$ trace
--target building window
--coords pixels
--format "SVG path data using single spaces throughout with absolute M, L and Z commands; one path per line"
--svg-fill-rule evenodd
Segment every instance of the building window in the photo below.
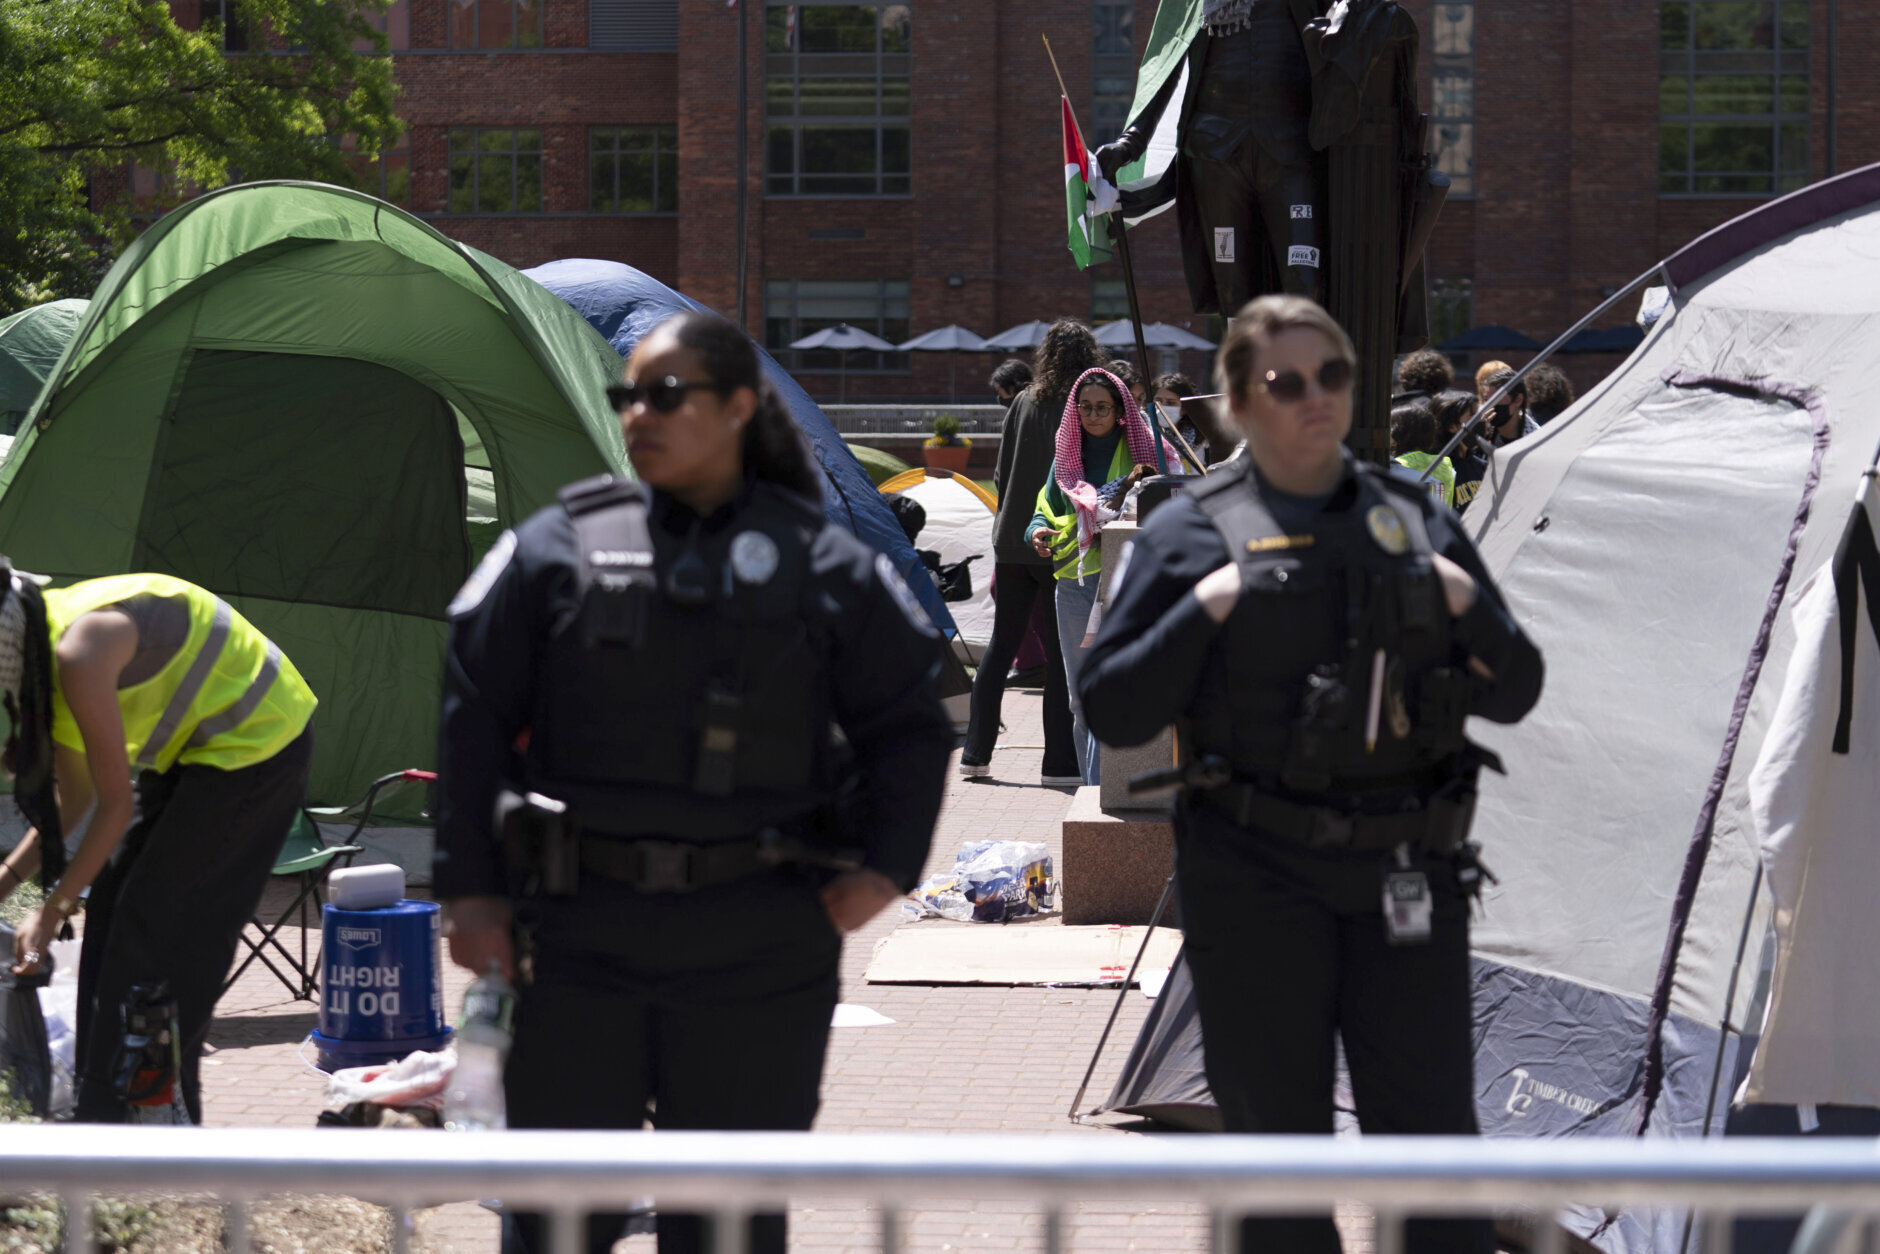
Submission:
M 1093 147 L 1110 142 L 1120 136 L 1127 123 L 1134 90 L 1136 70 L 1133 24 L 1134 0 L 1095 0 L 1093 30 L 1093 100 L 1090 131 L 1085 141 Z
M 199 26 L 206 27 L 213 23 L 219 26 L 222 48 L 230 52 L 247 52 L 256 41 L 251 25 L 240 13 L 237 0 L 201 0 L 199 11 Z
M 448 47 L 470 49 L 542 48 L 542 19 L 541 0 L 449 0 Z
M 1091 279 L 1091 319 L 1094 326 L 1129 317 L 1129 311 L 1125 281 L 1119 278 Z
M 1667 195 L 1765 195 L 1796 190 L 1809 182 L 1810 17 L 1807 0 L 1668 0 L 1660 4 L 1660 193 Z
M 766 187 L 770 195 L 904 195 L 910 193 L 910 64 L 911 11 L 908 3 L 770 3 L 766 9 Z
M 387 35 L 387 46 L 390 51 L 404 51 L 410 48 L 410 0 L 393 0 L 389 7 L 382 9 L 372 6 L 367 6 L 361 15 L 367 25 Z M 355 50 L 361 52 L 373 51 L 368 43 L 355 44 Z
M 910 282 L 902 280 L 823 281 L 819 280 L 770 280 L 765 283 L 764 305 L 766 348 L 789 370 L 796 373 L 834 373 L 845 368 L 848 373 L 906 373 L 909 369 L 908 354 L 848 352 L 845 366 L 842 353 L 834 351 L 793 351 L 787 345 L 821 329 L 844 323 L 873 333 L 894 344 L 909 339 Z
M 596 213 L 621 214 L 674 213 L 677 209 L 677 139 L 674 127 L 611 127 L 590 129 L 590 209 Z
M 1432 71 L 1432 109 L 1437 147 L 1437 168 L 1450 177 L 1452 196 L 1473 196 L 1474 3 L 1437 3 L 1433 16 Z
M 542 211 L 542 138 L 540 129 L 453 128 L 448 132 L 449 211 L 453 213 L 533 213 Z
M 1432 345 L 1441 345 L 1467 332 L 1472 326 L 1472 278 L 1437 278 L 1430 282 L 1430 341 Z
M 678 0 L 588 0 L 589 33 L 588 48 L 596 50 L 623 51 L 675 51 L 678 46 Z
M 340 146 L 355 176 L 355 184 L 359 189 L 401 208 L 410 209 L 411 165 L 409 133 L 401 128 L 396 137 L 374 158 L 356 154 L 356 138 L 349 134 L 340 138 Z

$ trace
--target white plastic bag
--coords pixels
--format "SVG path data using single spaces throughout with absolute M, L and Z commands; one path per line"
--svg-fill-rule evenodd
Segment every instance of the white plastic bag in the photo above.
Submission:
M 916 888 L 904 906 L 905 918 L 942 917 L 961 921 L 1006 922 L 1052 911 L 1055 888 L 1052 860 L 1043 842 L 971 841 L 960 847 L 952 873 L 932 877 Z
M 341 1069 L 329 1076 L 327 1099 L 330 1104 L 342 1106 L 363 1101 L 396 1108 L 423 1107 L 442 1111 L 445 1090 L 457 1063 L 453 1048 L 437 1052 L 415 1051 L 394 1063 Z

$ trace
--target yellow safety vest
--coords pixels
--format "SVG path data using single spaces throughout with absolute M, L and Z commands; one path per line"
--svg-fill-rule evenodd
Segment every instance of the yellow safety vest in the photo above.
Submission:
M 1048 495 L 1056 480 L 1050 477 L 1038 492 L 1036 510 L 1046 521 L 1054 536 L 1051 546 L 1055 578 L 1070 579 L 1099 573 L 1101 564 L 1100 545 L 1094 540 L 1080 562 L 1077 546 L 1077 519 L 1075 507 L 1071 505 L 1062 515 L 1053 509 Z M 1105 483 L 1110 482 L 1129 473 L 1134 464 L 1126 437 L 1119 441 Z
M 176 764 L 201 764 L 229 771 L 267 761 L 303 733 L 317 705 L 317 698 L 289 659 L 270 640 L 225 602 L 208 591 L 180 579 L 156 574 L 134 574 L 96 579 L 45 592 L 49 632 L 54 650 L 70 625 L 84 614 L 148 594 L 187 602 L 190 630 L 182 647 L 153 678 L 118 691 L 128 755 L 134 768 L 166 771 Z M 83 753 L 85 746 L 72 713 L 60 689 L 54 665 L 53 734 L 55 742 Z

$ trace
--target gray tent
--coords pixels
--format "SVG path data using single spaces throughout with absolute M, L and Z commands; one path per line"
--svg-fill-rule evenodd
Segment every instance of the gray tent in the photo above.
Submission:
M 1753 775 L 1786 682 L 1801 591 L 1835 558 L 1880 441 L 1880 165 L 1784 197 L 1701 238 L 1661 265 L 1672 302 L 1632 358 L 1557 421 L 1495 457 L 1483 492 L 1464 519 L 1518 615 L 1548 658 L 1548 685 L 1536 709 L 1518 726 L 1473 729 L 1510 767 L 1484 785 L 1475 831 L 1497 876 L 1476 929 L 1478 1110 L 1489 1135 L 1705 1135 L 1719 1133 L 1757 1032 L 1836 1031 L 1836 1024 L 1766 1022 L 1763 965 L 1776 966 Z M 1678 1249 L 1683 1216 L 1588 1216 L 1583 1228 L 1612 1250 Z M 1870 957 L 1816 976 L 1870 1006 L 1879 992 Z M 1850 1034 L 1834 1044 L 1876 1067 L 1872 1042 Z M 1870 764 L 1880 741 L 1869 720 L 1861 749 Z M 1825 861 L 1812 874 L 1847 873 Z
M 1880 990 L 1868 946 L 1840 956 L 1796 948 L 1787 881 L 1800 802 L 1784 802 L 1783 779 L 1834 752 L 1800 715 L 1845 669 L 1799 692 L 1813 670 L 1789 671 L 1802 626 L 1805 664 L 1820 669 L 1819 615 L 1796 617 L 1802 596 L 1833 575 L 1837 548 L 1859 531 L 1861 494 L 1880 448 L 1880 165 L 1781 198 L 1700 238 L 1645 276 L 1669 287 L 1671 303 L 1627 362 L 1542 432 L 1496 454 L 1483 492 L 1464 518 L 1518 616 L 1547 656 L 1548 684 L 1534 712 L 1513 728 L 1476 723 L 1471 732 L 1508 762 L 1508 775 L 1486 778 L 1475 829 L 1498 881 L 1487 893 L 1475 932 L 1478 1113 L 1489 1136 L 1719 1135 L 1758 1036 L 1795 1037 L 1838 1068 L 1758 1065 L 1744 1097 L 1785 1107 L 1852 1102 L 1880 1080 L 1869 1024 Z M 1151 1072 L 1125 1076 L 1109 1105 L 1135 1110 L 1190 1093 L 1182 1073 L 1152 1071 L 1180 1034 L 1174 1001 L 1148 1024 L 1136 1055 Z M 1580 1215 L 1574 1225 L 1613 1251 L 1677 1250 L 1686 1238 L 1683 1215 Z M 1814 846 L 1813 880 L 1873 882 L 1869 869 L 1841 847 Z M 1842 580 L 1840 640 L 1869 628 L 1847 599 L 1871 575 L 1880 596 L 1880 549 L 1865 568 Z M 1852 719 L 1851 762 L 1880 756 L 1880 715 Z M 1804 1022 L 1770 1009 L 1765 971 L 1817 1012 Z M 1812 935 L 1855 935 L 1863 919 L 1815 909 Z M 1765 847 L 1785 853 L 1767 861 L 1786 920 L 1772 932 Z M 1822 1019 L 1822 1005 L 1859 1008 L 1865 1017 Z

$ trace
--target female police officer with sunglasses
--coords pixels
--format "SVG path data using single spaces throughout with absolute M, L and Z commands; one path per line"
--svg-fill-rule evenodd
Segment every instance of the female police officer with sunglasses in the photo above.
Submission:
M 445 900 L 451 957 L 473 971 L 522 969 L 506 1088 L 512 1128 L 640 1128 L 648 1113 L 660 1129 L 808 1130 L 815 1113 L 842 939 L 913 885 L 927 854 L 953 736 L 931 683 L 940 660 L 938 635 L 887 560 L 825 521 L 810 456 L 745 335 L 718 317 L 688 312 L 659 325 L 637 346 L 613 395 L 639 485 L 604 477 L 565 488 L 561 501 L 502 537 L 453 603 L 443 710 L 436 892 Z M 698 1216 L 660 1214 L 659 1245 L 667 1253 L 705 1249 L 709 1238 Z M 752 1250 L 782 1251 L 786 1232 L 782 1214 L 752 1219 Z M 536 1216 L 506 1224 L 506 1251 L 547 1249 Z M 623 1215 L 592 1217 L 586 1248 L 604 1252 L 622 1232 Z
M 1087 723 L 1104 744 L 1137 745 L 1176 722 L 1188 775 L 1176 822 L 1179 901 L 1203 1034 L 1207 1075 L 1228 1131 L 1331 1134 L 1335 1034 L 1342 1039 L 1361 1127 L 1371 1133 L 1474 1134 L 1467 898 L 1477 868 L 1465 839 L 1478 755 L 1462 737 L 1466 715 L 1517 721 L 1538 698 L 1542 666 L 1452 515 L 1410 477 L 1355 462 L 1341 445 L 1351 425 L 1352 344 L 1322 308 L 1300 296 L 1265 296 L 1242 309 L 1218 355 L 1217 383 L 1247 441 L 1247 455 L 1170 500 L 1151 517 L 1117 577 L 1118 589 L 1079 679 Z M 1339 1247 L 1329 1216 L 1248 1221 L 1242 1248 L 1327 1253 Z M 1410 1252 L 1493 1250 L 1487 1220 L 1415 1220 L 1407 1227 Z

